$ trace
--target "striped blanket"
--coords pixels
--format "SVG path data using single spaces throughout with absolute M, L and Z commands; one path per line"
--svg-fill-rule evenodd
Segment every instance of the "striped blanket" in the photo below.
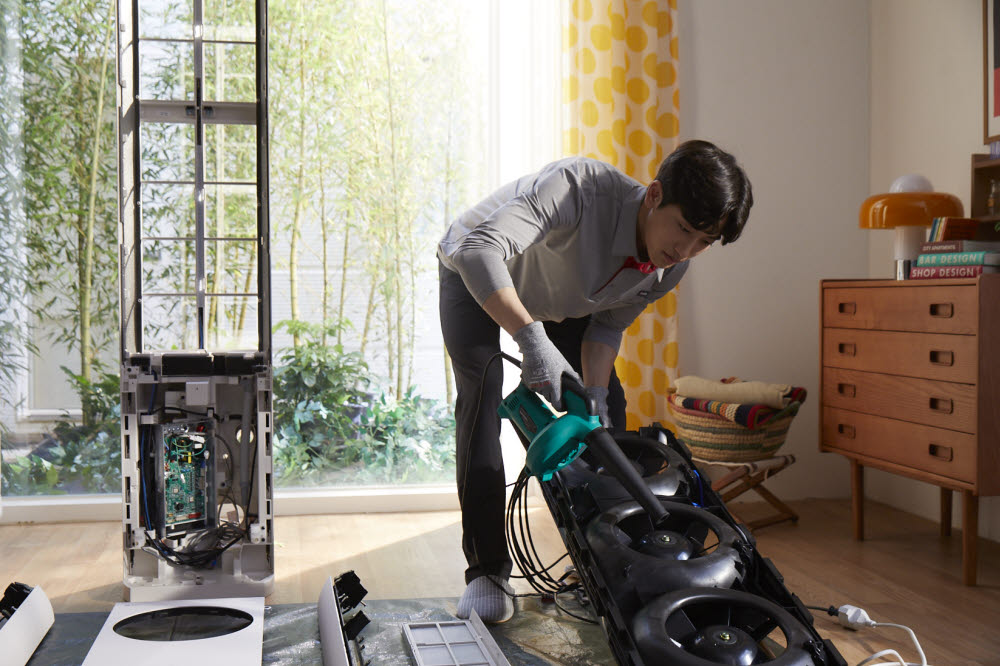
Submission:
M 688 398 L 675 394 L 670 395 L 668 399 L 675 407 L 696 412 L 700 412 L 717 415 L 752 430 L 763 427 L 775 419 L 780 418 L 791 412 L 797 411 L 806 398 L 807 390 L 802 387 L 793 387 L 786 395 L 790 399 L 790 403 L 784 408 L 779 410 L 762 404 L 740 404 L 701 399 Z

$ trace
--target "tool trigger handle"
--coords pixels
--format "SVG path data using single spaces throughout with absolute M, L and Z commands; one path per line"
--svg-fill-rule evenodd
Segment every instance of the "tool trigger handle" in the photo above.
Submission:
M 588 415 L 598 415 L 596 400 L 587 394 L 585 387 L 579 382 L 575 376 L 563 371 L 561 379 L 561 387 L 564 398 L 567 392 L 573 393 L 583 401 Z M 564 405 L 567 403 L 564 399 Z

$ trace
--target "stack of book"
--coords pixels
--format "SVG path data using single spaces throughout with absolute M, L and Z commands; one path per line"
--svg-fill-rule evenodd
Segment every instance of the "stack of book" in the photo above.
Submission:
M 974 277 L 984 273 L 1000 273 L 1000 224 L 986 223 L 970 218 L 935 218 L 927 241 L 921 244 L 921 252 L 910 271 L 910 279 L 918 279 Z

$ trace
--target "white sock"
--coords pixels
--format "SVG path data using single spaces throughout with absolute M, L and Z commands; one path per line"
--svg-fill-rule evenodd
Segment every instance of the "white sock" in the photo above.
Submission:
M 466 620 L 474 609 L 483 622 L 492 623 L 506 622 L 514 615 L 513 589 L 505 578 L 497 576 L 480 576 L 469 583 L 458 603 L 456 616 Z

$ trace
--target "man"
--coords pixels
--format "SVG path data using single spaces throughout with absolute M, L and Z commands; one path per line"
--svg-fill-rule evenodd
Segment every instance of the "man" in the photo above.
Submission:
M 512 568 L 504 535 L 505 479 L 499 442 L 502 371 L 500 362 L 489 362 L 499 351 L 499 328 L 510 333 L 522 353 L 521 380 L 559 409 L 563 371 L 577 378 L 597 401 L 604 424 L 625 426 L 625 397 L 613 367 L 624 329 L 652 302 L 668 293 L 686 272 L 688 261 L 720 239 L 726 245 L 740 236 L 753 202 L 750 182 L 733 157 L 707 141 L 687 141 L 663 160 L 655 180 L 645 187 L 604 162 L 572 157 L 548 165 L 539 172 L 505 185 L 454 221 L 438 246 L 441 330 L 454 367 L 457 387 L 456 416 L 458 488 L 463 519 L 463 549 L 467 558 L 466 589 L 458 605 L 458 617 L 468 617 L 472 608 L 487 622 L 503 622 L 513 615 L 512 589 L 507 581 Z

